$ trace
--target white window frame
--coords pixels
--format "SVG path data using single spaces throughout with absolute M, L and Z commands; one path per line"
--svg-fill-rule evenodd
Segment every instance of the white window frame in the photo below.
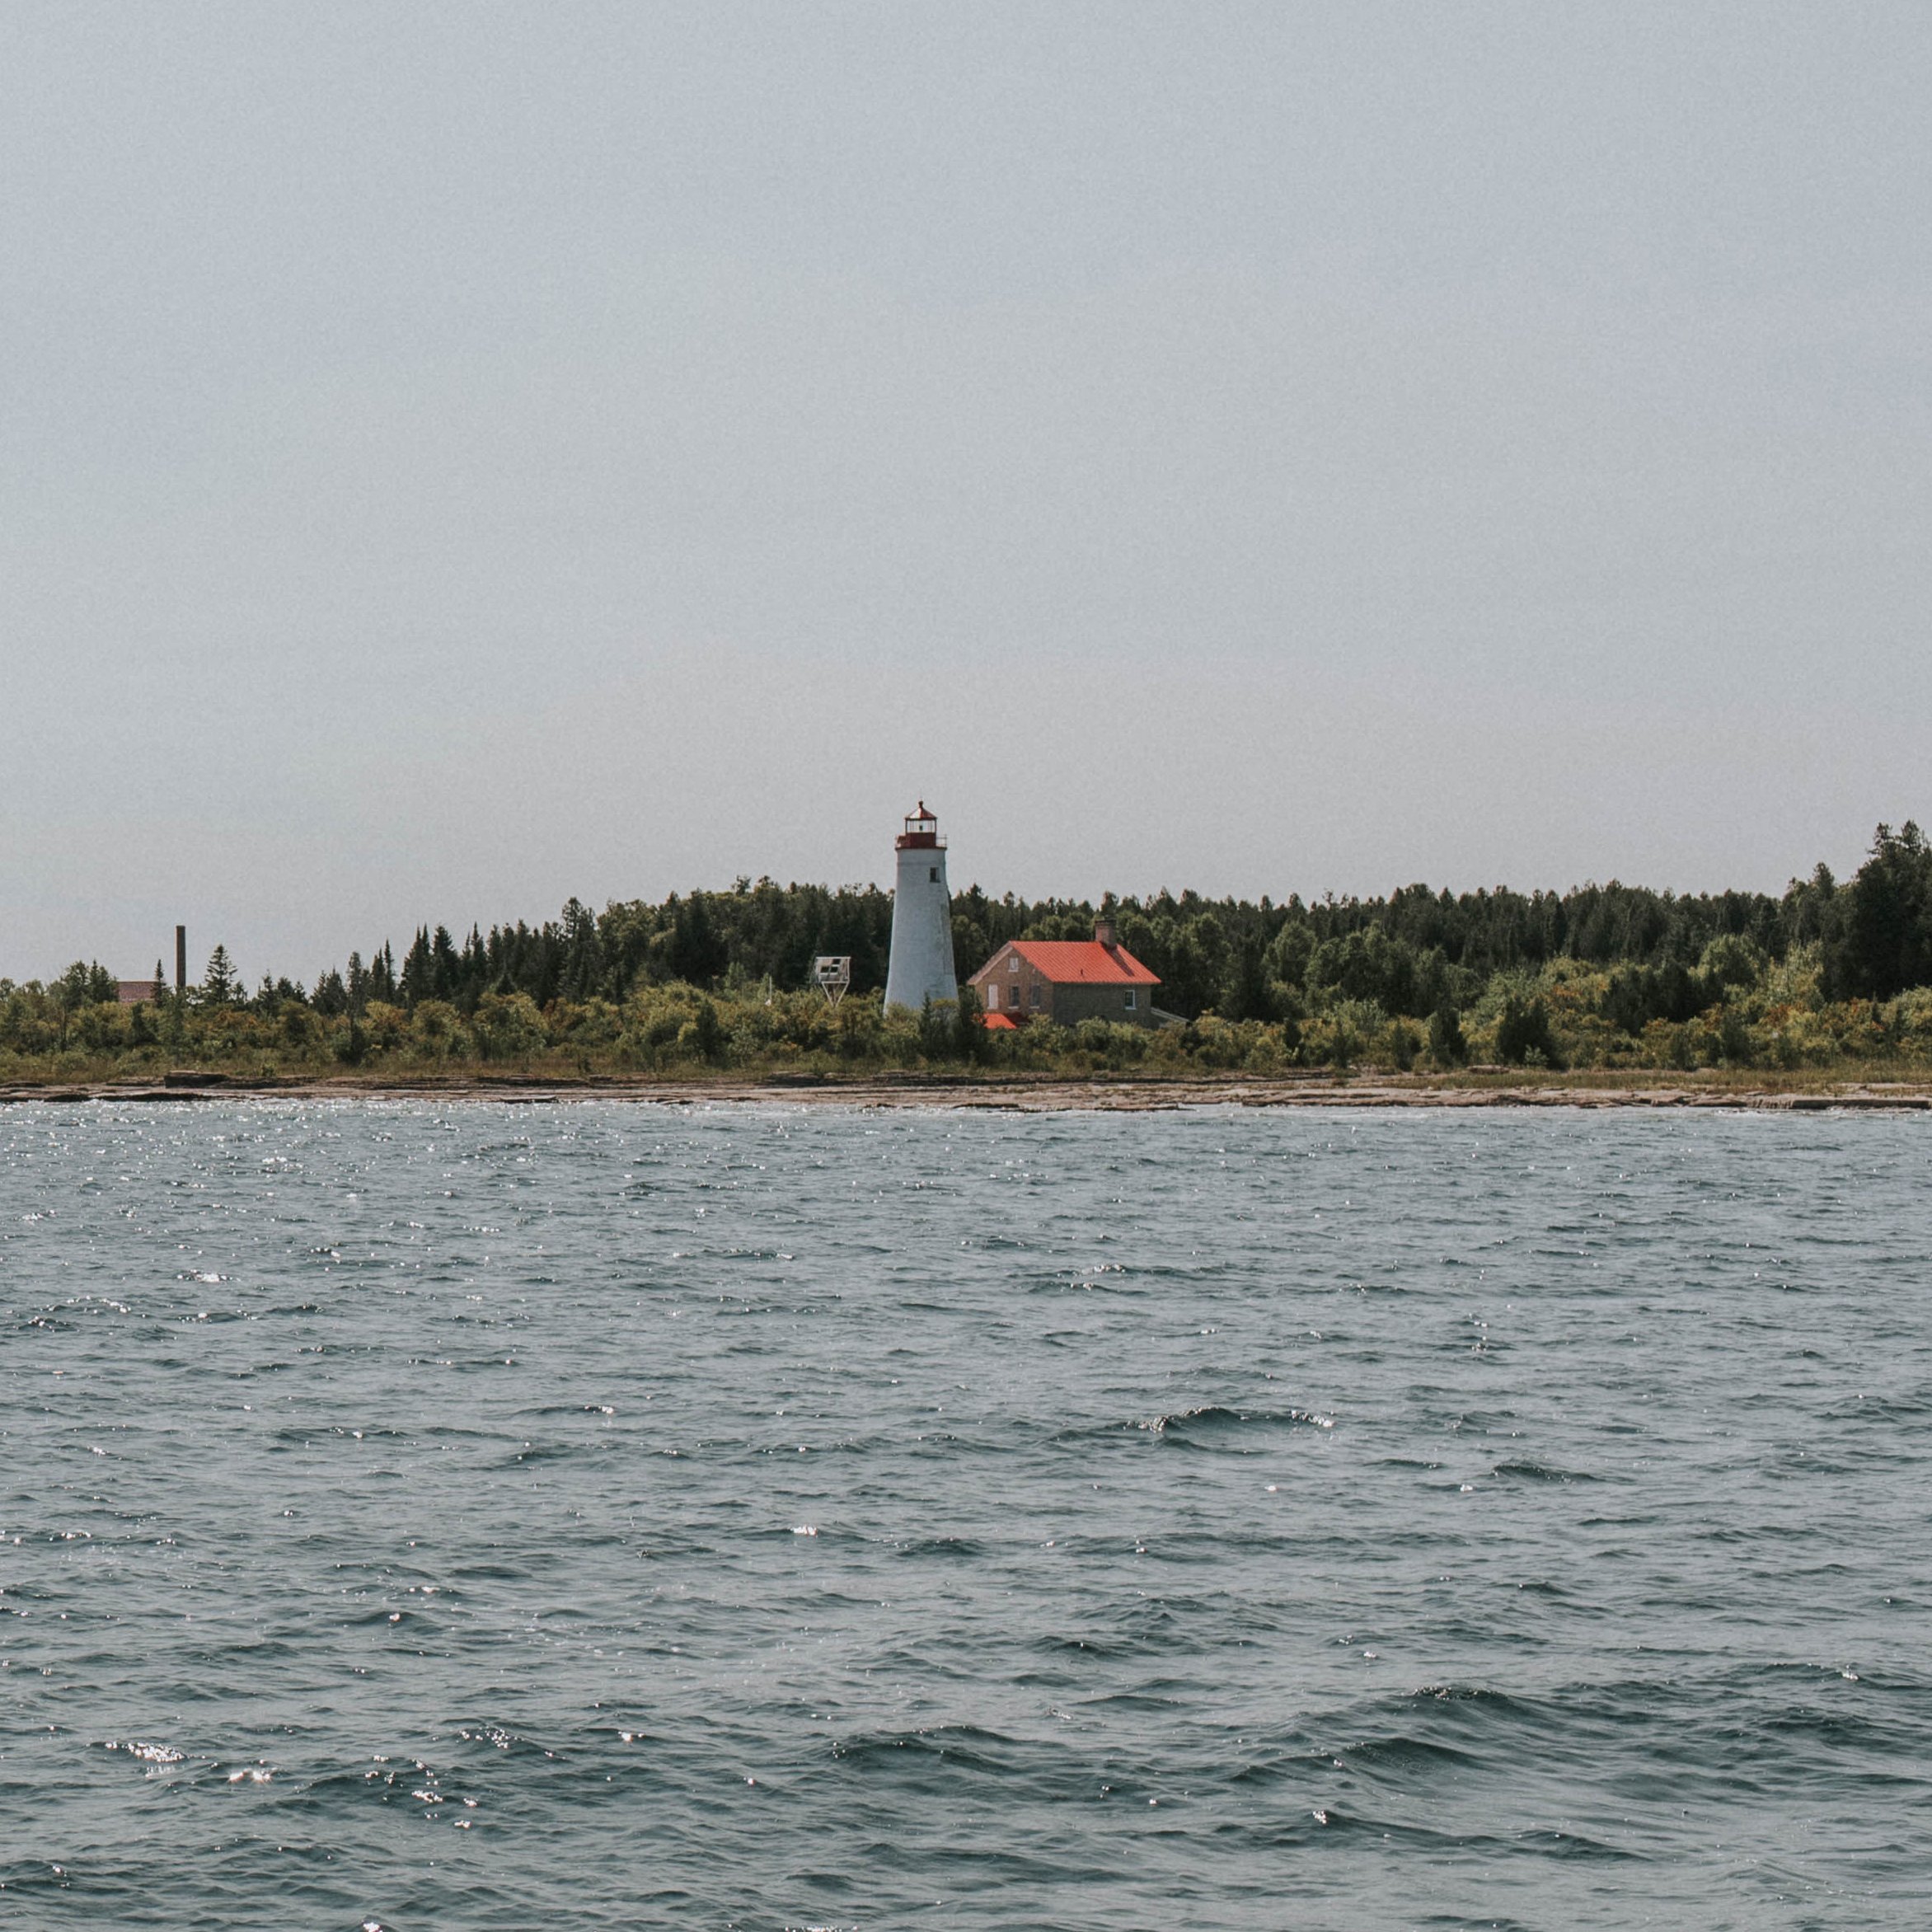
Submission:
M 1124 1010 L 1131 1011 L 1137 1010 L 1137 990 L 1129 987 L 1124 991 L 1123 1000 Z

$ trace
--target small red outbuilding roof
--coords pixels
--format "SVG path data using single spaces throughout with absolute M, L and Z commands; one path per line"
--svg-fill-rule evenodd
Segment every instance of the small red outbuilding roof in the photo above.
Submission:
M 1161 983 L 1159 978 L 1118 945 L 1109 946 L 1096 940 L 1080 941 L 1015 941 L 1011 948 L 1048 981 L 1057 984 L 1098 984 L 1153 987 Z

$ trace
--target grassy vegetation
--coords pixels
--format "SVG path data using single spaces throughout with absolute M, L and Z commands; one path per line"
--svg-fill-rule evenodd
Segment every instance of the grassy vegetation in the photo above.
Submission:
M 973 1011 L 940 1004 L 919 1015 L 885 1012 L 876 993 L 830 1006 L 816 992 L 708 992 L 680 982 L 643 987 L 621 1001 L 557 999 L 542 1009 L 525 993 L 485 994 L 467 1015 L 447 1001 L 368 1001 L 360 1011 L 326 1015 L 303 1002 L 211 1004 L 166 997 L 133 1008 L 94 1000 L 68 1006 L 45 989 L 15 988 L 0 998 L 0 1082 L 21 1086 L 152 1082 L 177 1069 L 218 1072 L 237 1081 L 689 1079 L 802 1076 L 840 1081 L 912 1072 L 979 1077 L 1430 1076 L 1471 1086 L 1519 1084 L 1527 1076 L 1593 1086 L 1700 1079 L 1741 1086 L 1808 1087 L 1839 1081 L 1932 1079 L 1932 989 L 1918 988 L 1888 1001 L 1821 1000 L 1815 964 L 1802 954 L 1726 985 L 1723 996 L 1683 1022 L 1650 1020 L 1633 1034 L 1606 1019 L 1613 975 L 1560 959 L 1535 973 L 1497 977 L 1451 1025 L 1389 1013 L 1371 1000 L 1315 996 L 1299 1020 L 1226 1020 L 1210 1013 L 1176 1026 L 1150 1030 L 1090 1020 L 1070 1029 L 1038 1024 L 1012 1033 L 984 1031 Z

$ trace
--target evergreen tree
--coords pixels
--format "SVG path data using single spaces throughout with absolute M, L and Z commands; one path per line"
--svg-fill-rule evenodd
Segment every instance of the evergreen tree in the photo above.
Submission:
M 1897 834 L 1883 823 L 1878 827 L 1871 854 L 1849 887 L 1850 903 L 1833 964 L 1832 979 L 1845 992 L 1877 1000 L 1888 1000 L 1906 988 L 1932 981 L 1932 853 L 1916 823 L 1907 822 Z
M 224 1007 L 234 1003 L 237 992 L 237 975 L 223 945 L 218 943 L 209 958 L 201 985 L 202 1004 L 213 1008 Z
M 435 996 L 434 966 L 429 928 L 420 926 L 404 961 L 398 985 L 401 1003 L 412 1013 L 423 1001 Z
M 982 1008 L 978 990 L 969 984 L 960 984 L 954 1013 L 954 1053 L 959 1060 L 970 1063 L 984 1057 L 987 1038 L 982 1022 Z
M 1245 932 L 1231 947 L 1231 962 L 1216 1007 L 1223 1018 L 1236 1020 L 1269 1020 L 1274 1017 L 1274 1005 L 1265 968 L 1262 942 L 1259 932 Z
M 459 989 L 461 967 L 452 936 L 446 926 L 438 925 L 430 945 L 430 996 L 442 1001 L 453 1001 Z
M 715 929 L 710 907 L 710 894 L 693 891 L 678 907 L 673 924 L 671 963 L 673 976 L 696 986 L 709 987 L 722 974 L 730 962 L 729 950 Z
M 597 921 L 593 915 L 574 896 L 565 906 L 562 918 L 563 959 L 560 987 L 564 997 L 579 1002 L 593 998 L 602 988 L 603 959 Z

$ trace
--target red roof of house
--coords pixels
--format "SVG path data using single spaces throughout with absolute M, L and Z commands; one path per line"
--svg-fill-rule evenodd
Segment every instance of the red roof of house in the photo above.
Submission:
M 1008 1014 L 1002 1012 L 987 1013 L 981 1016 L 981 1024 L 985 1028 L 998 1030 L 1017 1030 L 1020 1023 Z
M 1095 940 L 1079 941 L 1013 941 L 1013 950 L 1051 983 L 1157 986 L 1161 979 L 1120 945 L 1105 946 Z

